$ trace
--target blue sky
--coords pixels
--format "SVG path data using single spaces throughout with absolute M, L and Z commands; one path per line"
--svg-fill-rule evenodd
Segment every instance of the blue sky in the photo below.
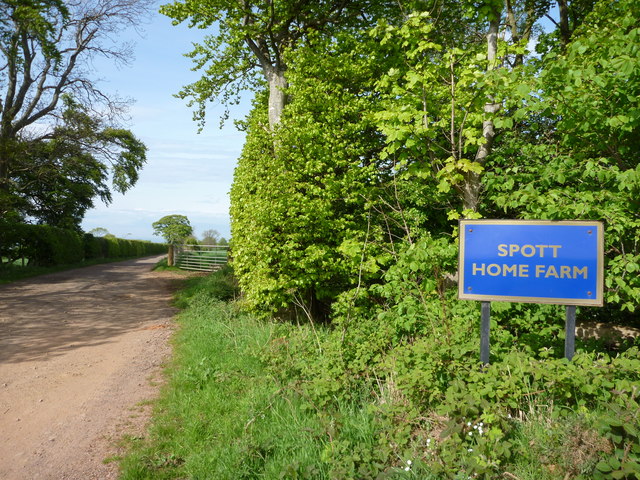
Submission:
M 191 71 L 192 61 L 182 55 L 191 50 L 191 43 L 199 41 L 204 35 L 204 31 L 188 28 L 184 25 L 172 26 L 170 19 L 159 14 L 156 8 L 149 22 L 142 25 L 141 35 L 133 30 L 123 33 L 123 38 L 135 41 L 135 57 L 129 66 L 118 67 L 109 62 L 96 64 L 97 72 L 102 90 L 135 100 L 130 110 L 131 122 L 126 126 L 148 146 L 147 163 L 141 172 L 138 184 L 123 195 L 114 192 L 114 201 L 108 206 L 97 202 L 95 207 L 87 212 L 81 228 L 87 231 L 100 226 L 118 237 L 161 241 L 159 237 L 153 236 L 152 223 L 165 215 L 179 214 L 188 216 L 198 238 L 206 229 L 215 229 L 224 237 L 229 238 L 229 193 L 234 169 L 244 141 L 244 134 L 236 130 L 231 120 L 223 129 L 219 129 L 219 118 L 224 108 L 213 102 L 207 112 L 208 124 L 199 135 L 186 101 L 172 97 L 181 87 L 198 79 L 201 74 Z M 249 101 L 232 108 L 231 118 L 243 118 L 248 111 Z

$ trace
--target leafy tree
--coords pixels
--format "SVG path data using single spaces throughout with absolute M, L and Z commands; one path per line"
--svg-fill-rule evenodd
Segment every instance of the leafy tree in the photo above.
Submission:
M 101 227 L 97 227 L 87 232 L 90 234 L 94 236 L 95 237 L 103 237 L 109 234 L 109 231 L 105 228 Z
M 375 261 L 360 269 L 362 247 L 382 235 L 371 206 L 377 196 L 374 192 L 382 168 L 375 155 L 385 146 L 371 119 L 360 114 L 372 106 L 371 92 L 376 79 L 385 67 L 384 59 L 371 55 L 366 44 L 372 40 L 367 35 L 342 33 L 331 39 L 313 35 L 308 43 L 289 54 L 291 84 L 287 92 L 291 100 L 281 120 L 281 126 L 273 136 L 261 126 L 265 121 L 264 104 L 257 103 L 248 123 L 247 141 L 238 164 L 231 192 L 232 231 L 234 242 L 234 268 L 249 304 L 260 309 L 284 313 L 295 311 L 315 319 L 327 319 L 331 302 L 335 295 L 358 280 L 358 273 L 369 275 L 378 268 Z
M 167 215 L 152 224 L 154 231 L 154 235 L 160 236 L 164 237 L 169 246 L 168 259 L 168 265 L 171 266 L 174 264 L 174 247 L 176 244 L 183 243 L 190 236 L 197 244 L 197 240 L 193 237 L 193 230 L 187 217 L 182 215 Z
M 196 246 L 200 244 L 200 243 L 197 238 L 193 235 L 188 235 L 190 236 L 184 237 L 181 241 L 181 243 L 186 244 L 184 245 Z
M 240 2 L 233 0 L 216 0 L 212 1 L 184 0 L 165 5 L 159 10 L 179 23 L 189 19 L 189 26 L 203 29 L 216 26 L 216 33 L 209 36 L 188 55 L 194 59 L 195 69 L 204 69 L 204 75 L 200 80 L 184 88 L 179 94 L 180 98 L 193 97 L 188 106 L 195 106 L 194 119 L 204 127 L 206 103 L 213 99 L 221 99 L 226 103 L 233 103 L 242 89 L 257 89 L 265 80 L 268 86 L 268 122 L 272 128 L 278 123 L 287 100 L 285 90 L 287 86 L 285 51 L 294 47 L 312 31 L 327 31 L 330 36 L 345 25 L 361 25 L 366 22 L 372 6 L 371 2 L 364 0 L 334 0 L 318 2 L 303 2 L 296 0 L 278 0 L 274 1 L 254 0 Z M 383 8 L 386 2 L 381 2 L 377 8 Z
M 484 180 L 487 198 L 485 205 L 488 214 L 528 218 L 605 220 L 606 301 L 609 308 L 587 313 L 607 321 L 613 316 L 620 318 L 621 314 L 611 312 L 612 308 L 636 312 L 640 301 L 640 283 L 635 272 L 640 270 L 640 253 L 637 240 L 640 229 L 640 177 L 639 172 L 640 144 L 640 114 L 636 102 L 640 95 L 640 61 L 637 54 L 640 48 L 640 32 L 637 25 L 640 17 L 640 8 L 635 2 L 623 0 L 615 3 L 600 2 L 573 33 L 571 41 L 564 49 L 551 50 L 540 62 L 531 66 L 537 74 L 530 75 L 526 93 L 512 108 L 519 121 L 506 136 L 489 165 L 489 170 Z
M 152 224 L 154 231 L 154 235 L 163 237 L 168 244 L 173 245 L 177 244 L 193 234 L 193 230 L 187 217 L 183 215 L 167 215 Z
M 139 172 L 146 160 L 146 146 L 129 131 L 104 125 L 103 120 L 93 115 L 85 108 L 65 97 L 66 110 L 62 114 L 62 123 L 53 129 L 49 138 L 22 142 L 20 155 L 12 162 L 9 172 L 10 185 L 9 192 L 14 198 L 14 208 L 22 218 L 31 218 L 40 223 L 79 230 L 81 221 L 87 209 L 94 207 L 94 199 L 98 198 L 108 204 L 112 200 L 111 189 L 124 193 L 137 182 Z M 111 176 L 112 188 L 108 183 Z
M 112 124 L 123 113 L 126 103 L 102 92 L 87 74 L 92 70 L 86 67 L 94 57 L 103 56 L 125 63 L 131 59 L 130 46 L 119 46 L 114 40 L 118 31 L 130 25 L 135 25 L 151 4 L 151 0 L 106 0 L 78 1 L 47 0 L 36 2 L 26 2 L 11 0 L 0 0 L 0 133 L 0 214 L 8 214 L 15 199 L 10 194 L 12 164 L 20 159 L 21 144 L 26 141 L 31 142 L 53 138 L 56 122 L 65 106 L 60 102 L 64 96 L 73 97 L 74 101 L 96 112 Z M 32 128 L 36 123 L 49 125 L 50 129 Z M 116 171 L 116 177 L 122 176 Z
M 458 42 L 452 43 L 442 37 L 439 21 L 426 12 L 412 14 L 403 25 L 397 27 L 383 23 L 374 31 L 381 44 L 397 62 L 396 66 L 380 79 L 377 87 L 386 97 L 386 107 L 377 114 L 381 131 L 385 134 L 388 144 L 387 153 L 404 169 L 410 167 L 408 174 L 419 174 L 422 178 L 433 175 L 440 191 L 447 194 L 451 189 L 457 193 L 461 206 L 456 208 L 469 214 L 478 210 L 481 190 L 480 176 L 489 157 L 497 134 L 494 119 L 501 109 L 500 87 L 504 82 L 504 72 L 498 52 L 498 28 L 501 16 L 500 6 L 494 2 L 485 6 L 476 19 L 470 18 L 467 24 L 467 30 L 460 32 Z

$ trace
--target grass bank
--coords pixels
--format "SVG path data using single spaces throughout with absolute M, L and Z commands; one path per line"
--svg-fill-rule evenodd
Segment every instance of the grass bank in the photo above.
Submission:
M 580 354 L 572 364 L 559 360 L 528 363 L 527 357 L 517 352 L 482 371 L 470 370 L 451 380 L 446 394 L 429 403 L 410 398 L 408 385 L 401 383 L 400 356 L 393 357 L 393 371 L 371 370 L 365 375 L 347 355 L 340 331 L 311 324 L 297 325 L 258 319 L 239 310 L 232 301 L 236 287 L 228 269 L 209 276 L 190 278 L 175 300 L 182 310 L 175 340 L 175 353 L 147 438 L 132 439 L 130 454 L 121 460 L 122 480 L 163 479 L 233 480 L 242 479 L 378 479 L 465 480 L 478 479 L 543 480 L 640 478 L 637 394 L 637 350 L 630 349 L 627 355 L 609 359 Z M 428 367 L 420 366 L 411 374 L 429 395 L 436 386 L 420 379 Z M 424 358 L 438 360 L 433 348 Z M 545 371 L 531 371 L 532 365 Z
M 282 385 L 274 376 L 266 359 L 274 343 L 287 342 L 280 335 L 280 326 L 273 322 L 262 321 L 240 312 L 233 304 L 222 300 L 232 295 L 232 285 L 223 272 L 211 276 L 189 279 L 184 290 L 178 294 L 176 302 L 184 311 L 178 316 L 179 330 L 175 337 L 175 356 L 167 371 L 168 382 L 156 407 L 155 414 L 148 438 L 134 441 L 131 453 L 121 460 L 121 479 L 228 479 L 337 478 L 341 476 L 335 468 L 335 455 L 342 455 L 346 445 L 360 445 L 361 452 L 372 451 L 377 442 L 375 422 L 363 403 L 354 400 L 338 401 L 329 411 L 315 404 L 294 384 Z M 355 452 L 352 462 L 359 463 L 359 454 Z M 399 478 L 404 478 L 404 470 L 398 469 Z
M 122 461 L 122 479 L 214 478 L 257 478 L 258 473 L 266 470 L 281 471 L 290 461 L 303 461 L 308 455 L 301 443 L 309 424 L 309 415 L 295 416 L 296 406 L 283 398 L 260 358 L 261 352 L 273 338 L 273 325 L 259 322 L 250 316 L 241 314 L 225 300 L 232 288 L 220 273 L 204 278 L 191 278 L 176 300 L 183 310 L 178 319 L 180 328 L 175 338 L 175 358 L 167 373 L 168 383 L 158 404 L 149 439 L 138 443 L 131 454 Z M 289 418 L 285 423 L 278 420 L 284 417 Z

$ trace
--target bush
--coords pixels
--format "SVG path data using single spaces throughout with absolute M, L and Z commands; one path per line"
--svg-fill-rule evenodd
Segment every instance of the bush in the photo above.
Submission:
M 189 305 L 192 298 L 209 299 L 217 301 L 227 301 L 235 299 L 239 296 L 239 288 L 231 266 L 226 264 L 224 267 L 206 276 L 205 278 L 197 277 L 187 280 L 187 285 L 185 289 L 181 291 L 177 298 L 176 303 L 178 307 L 185 308 Z
M 86 259 L 102 258 L 104 256 L 103 253 L 101 238 L 96 237 L 89 233 L 85 233 L 83 237 L 83 242 L 85 258 Z
M 107 245 L 107 257 L 114 258 L 120 257 L 121 255 L 119 240 L 114 236 L 108 235 L 104 237 L 106 241 Z

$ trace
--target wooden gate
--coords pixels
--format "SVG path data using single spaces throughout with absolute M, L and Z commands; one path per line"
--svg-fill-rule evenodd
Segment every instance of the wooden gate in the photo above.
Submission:
M 174 248 L 174 260 L 175 266 L 185 270 L 206 271 L 212 271 L 220 268 L 228 262 L 228 246 L 208 245 L 176 245 Z

